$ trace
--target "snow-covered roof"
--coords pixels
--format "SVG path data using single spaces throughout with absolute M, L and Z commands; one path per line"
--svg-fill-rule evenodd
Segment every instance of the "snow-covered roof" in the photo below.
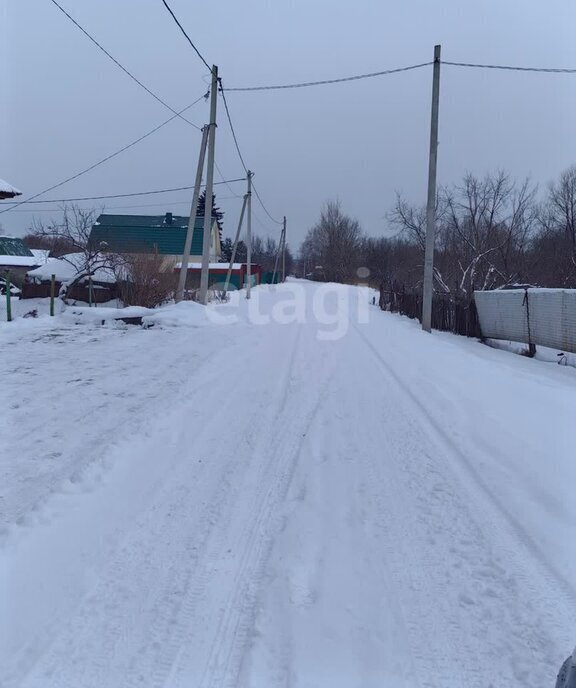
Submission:
M 51 279 L 51 275 L 54 274 L 56 281 L 61 282 L 69 281 L 75 278 L 79 272 L 84 270 L 85 255 L 82 253 L 73 253 L 57 258 L 48 258 L 45 264 L 27 273 L 28 277 L 41 281 L 47 281 Z M 97 282 L 108 283 L 113 283 L 117 281 L 113 270 L 108 267 L 97 267 L 92 275 L 92 279 Z M 98 256 L 93 263 L 98 263 L 103 260 L 103 256 Z
M 45 264 L 49 257 L 50 251 L 46 249 L 29 249 L 37 260 L 36 265 L 40 266 Z
M 0 179 L 0 194 L 5 194 L 10 196 L 21 195 L 22 192 L 20 191 L 4 180 Z
M 4 266 L 23 267 L 33 267 L 39 265 L 39 260 L 33 256 L 26 256 L 4 255 L 0 255 L 0 265 Z
M 24 243 L 21 237 L 13 237 L 2 235 L 0 238 L 0 265 L 6 266 L 23 267 L 32 267 L 40 264 L 38 260 Z

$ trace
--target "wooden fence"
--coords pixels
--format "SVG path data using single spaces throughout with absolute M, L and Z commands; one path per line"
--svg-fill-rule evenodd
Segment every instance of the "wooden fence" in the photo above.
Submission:
M 466 336 L 479 338 L 482 336 L 475 304 L 473 300 L 457 297 L 447 294 L 435 294 L 433 298 L 432 311 L 432 328 Z M 422 296 L 420 292 L 401 290 L 387 290 L 381 287 L 379 303 L 381 309 L 399 313 L 406 316 L 420 320 L 422 311 Z

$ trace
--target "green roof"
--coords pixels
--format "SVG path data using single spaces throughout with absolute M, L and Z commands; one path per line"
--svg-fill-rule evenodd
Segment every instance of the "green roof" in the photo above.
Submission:
M 22 239 L 13 237 L 0 236 L 0 255 L 9 256 L 20 256 L 33 257 L 33 254 L 30 249 L 26 247 Z
M 135 215 L 113 215 L 103 214 L 98 217 L 96 223 L 92 228 L 89 241 L 94 247 L 105 241 L 104 250 L 116 253 L 152 253 L 157 252 L 162 255 L 181 255 L 184 249 L 184 245 L 188 224 L 188 217 L 172 215 L 168 212 L 164 215 L 149 216 Z M 197 217 L 196 219 L 191 251 L 191 255 L 202 255 L 204 217 Z

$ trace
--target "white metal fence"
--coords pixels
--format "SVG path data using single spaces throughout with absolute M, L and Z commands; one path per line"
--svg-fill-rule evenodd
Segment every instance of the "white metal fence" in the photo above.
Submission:
M 502 339 L 549 347 L 566 352 L 576 353 L 576 289 L 535 289 L 478 291 L 474 294 L 482 335 L 487 338 Z

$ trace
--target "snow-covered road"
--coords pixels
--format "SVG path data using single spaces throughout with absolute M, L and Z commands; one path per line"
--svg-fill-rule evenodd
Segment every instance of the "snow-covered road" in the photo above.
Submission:
M 0 685 L 10 688 L 350 688 L 552 688 L 559 664 L 576 641 L 576 482 L 575 441 L 576 371 L 493 350 L 462 338 L 421 332 L 415 323 L 367 306 L 368 294 L 355 288 L 294 283 L 278 289 L 255 289 L 251 315 L 241 302 L 238 323 L 222 326 L 113 329 L 56 318 L 2 328 L 2 480 Z

